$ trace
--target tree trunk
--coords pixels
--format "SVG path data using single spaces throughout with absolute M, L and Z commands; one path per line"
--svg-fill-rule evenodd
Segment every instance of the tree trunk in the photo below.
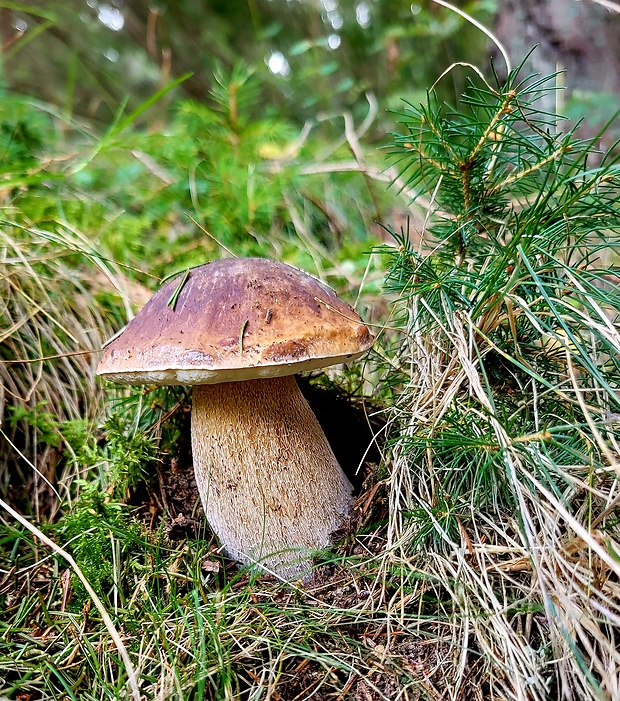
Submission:
M 507 49 L 515 67 L 533 47 L 537 46 L 524 67 L 523 76 L 534 73 L 548 75 L 558 70 L 566 71 L 557 79 L 558 86 L 565 85 L 567 92 L 550 93 L 543 97 L 538 107 L 547 111 L 564 112 L 569 107 L 571 116 L 586 117 L 581 137 L 595 134 L 602 121 L 620 106 L 617 97 L 620 93 L 620 13 L 606 9 L 593 0 L 506 0 L 500 3 L 494 32 Z M 495 61 L 499 72 L 504 71 L 503 62 L 495 49 Z M 603 93 L 603 100 L 597 97 Z

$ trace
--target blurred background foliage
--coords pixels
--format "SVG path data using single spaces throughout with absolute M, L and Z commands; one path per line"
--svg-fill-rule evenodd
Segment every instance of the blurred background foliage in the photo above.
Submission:
M 221 254 L 217 242 L 241 255 L 275 255 L 320 273 L 340 258 L 348 265 L 385 233 L 378 223 L 406 220 L 408 199 L 384 193 L 390 176 L 374 184 L 359 160 L 363 156 L 379 175 L 385 166 L 384 153 L 373 147 L 385 145 L 394 120 L 385 107 L 397 107 L 401 98 L 422 99 L 429 84 L 455 60 L 483 55 L 487 38 L 462 18 L 433 3 L 271 0 L 180 2 L 65 0 L 44 2 L 0 3 L 2 33 L 0 171 L 18 173 L 20 209 L 39 225 L 60 219 L 83 231 L 118 262 L 142 270 L 144 261 L 156 277 Z M 464 8 L 489 22 L 495 3 L 479 0 L 462 4 Z M 455 72 L 439 88 L 452 97 L 462 90 L 464 76 Z M 25 178 L 24 170 L 44 152 L 46 159 Z M 52 176 L 60 190 L 49 187 Z
M 54 0 L 46 2 L 0 3 L 3 8 L 4 82 L 13 90 L 37 96 L 60 107 L 65 115 L 110 123 L 125 98 L 134 107 L 173 77 L 192 73 L 179 90 L 180 95 L 201 102 L 208 101 L 218 66 L 232 67 L 241 59 L 256 70 L 265 92 L 260 108 L 270 114 L 299 121 L 315 117 L 319 110 L 365 109 L 364 93 L 371 92 L 383 107 L 403 98 L 421 96 L 442 70 L 457 60 L 477 60 L 486 53 L 486 37 L 459 16 L 427 0 L 411 3 L 400 0 L 204 0 L 200 1 L 99 0 Z M 476 0 L 454 3 L 486 24 L 492 22 L 496 1 Z M 455 73 L 445 90 L 459 93 L 464 85 Z M 148 114 L 154 127 L 157 109 Z M 159 115 L 166 105 L 165 101 L 159 104 Z
M 24 2 L 0 2 L 0 166 L 9 203 L 17 193 L 33 224 L 58 219 L 59 191 L 63 209 L 60 218 L 81 229 L 96 230 L 96 243 L 120 263 L 141 269 L 143 260 L 157 279 L 175 267 L 194 264 L 222 252 L 216 241 L 242 255 L 277 255 L 319 272 L 338 258 L 349 261 L 385 235 L 385 227 L 399 231 L 417 211 L 410 206 L 414 193 L 385 188 L 396 176 L 386 170 L 385 150 L 404 103 L 422 103 L 431 85 L 440 99 L 455 105 L 474 72 L 469 68 L 448 70 L 455 62 L 475 64 L 488 74 L 493 50 L 493 69 L 505 75 L 505 62 L 483 32 L 456 12 L 432 0 L 409 3 L 402 0 L 174 0 L 33 0 Z M 557 105 L 576 121 L 586 116 L 591 136 L 618 108 L 620 41 L 620 19 L 595 3 L 572 0 L 457 1 L 452 5 L 498 33 L 516 64 L 537 43 L 541 44 L 526 68 L 547 73 L 567 66 L 569 91 Z

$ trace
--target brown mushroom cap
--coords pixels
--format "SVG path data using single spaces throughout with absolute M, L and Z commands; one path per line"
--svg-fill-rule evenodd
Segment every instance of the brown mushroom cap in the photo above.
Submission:
M 310 275 L 290 265 L 260 258 L 238 258 L 217 260 L 192 269 L 187 276 L 177 276 L 160 288 L 120 335 L 107 346 L 96 373 L 113 381 L 131 384 L 208 384 L 287 375 L 343 362 L 356 358 L 370 348 L 374 339 L 356 312 L 337 297 L 333 290 Z

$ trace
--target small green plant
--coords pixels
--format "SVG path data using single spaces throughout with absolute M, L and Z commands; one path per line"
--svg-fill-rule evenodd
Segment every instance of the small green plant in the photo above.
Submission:
M 47 115 L 28 101 L 18 97 L 10 97 L 2 93 L 0 88 L 0 172 L 4 179 L 8 179 L 13 175 L 19 176 L 23 175 L 25 169 L 36 169 L 38 160 L 49 146 L 48 140 L 53 133 L 50 127 L 50 121 Z M 30 182 L 36 182 L 38 178 L 34 177 Z
M 109 491 L 118 498 L 125 498 L 139 483 L 150 480 L 156 460 L 157 443 L 155 438 L 140 430 L 135 430 L 129 423 L 128 419 L 123 417 L 116 412 L 105 422 L 104 429 L 106 437 L 106 443 L 104 454 L 108 467 L 106 479 L 110 486 Z
M 29 408 L 19 405 L 9 407 L 8 414 L 9 424 L 13 429 L 22 422 L 26 424 L 37 432 L 38 441 L 48 446 L 56 446 L 61 442 L 60 424 L 55 414 L 46 409 L 46 402 L 39 402 L 35 407 Z
M 127 568 L 131 568 L 134 556 L 142 554 L 144 535 L 139 524 L 127 514 L 127 508 L 120 503 L 112 501 L 109 494 L 100 490 L 97 485 L 89 482 L 83 482 L 80 500 L 66 516 L 58 530 L 61 541 L 69 543 L 67 547 L 98 595 L 108 601 L 124 599 L 125 590 L 119 586 L 121 569 L 125 580 Z M 81 610 L 82 606 L 89 597 L 77 577 L 72 577 L 73 592 L 72 599 L 74 610 Z
M 456 620 L 480 616 L 476 635 L 483 650 L 501 650 L 506 663 L 485 660 L 513 696 L 548 698 L 549 688 L 578 690 L 579 698 L 596 699 L 618 687 L 620 664 L 616 643 L 619 606 L 607 597 L 605 580 L 620 574 L 617 558 L 617 500 L 613 497 L 616 469 L 620 339 L 617 328 L 620 293 L 617 274 L 620 245 L 620 171 L 618 150 L 598 154 L 595 141 L 580 141 L 577 129 L 561 132 L 562 118 L 537 112 L 535 99 L 548 88 L 551 78 L 521 80 L 515 70 L 503 86 L 471 81 L 457 110 L 440 104 L 432 92 L 422 107 L 407 106 L 401 115 L 403 131 L 395 137 L 394 155 L 409 187 L 427 200 L 428 215 L 418 244 L 407 231 L 394 232 L 398 247 L 389 250 L 388 290 L 397 296 L 402 338 L 390 367 L 390 383 L 402 387 L 395 406 L 390 539 L 405 560 L 415 557 L 436 575 L 458 604 Z M 522 600 L 534 601 L 546 611 L 535 633 L 515 634 L 515 617 L 502 611 Z M 597 582 L 591 573 L 601 568 L 609 574 Z M 527 658 L 525 645 L 538 651 Z

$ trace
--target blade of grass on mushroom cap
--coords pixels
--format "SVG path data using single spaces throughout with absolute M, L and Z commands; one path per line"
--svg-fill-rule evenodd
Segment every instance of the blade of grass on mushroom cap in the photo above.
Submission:
M 183 276 L 174 292 L 170 297 L 167 302 L 167 306 L 169 306 L 174 310 L 180 294 L 184 286 L 188 280 L 190 276 L 190 270 L 188 267 L 183 274 Z

